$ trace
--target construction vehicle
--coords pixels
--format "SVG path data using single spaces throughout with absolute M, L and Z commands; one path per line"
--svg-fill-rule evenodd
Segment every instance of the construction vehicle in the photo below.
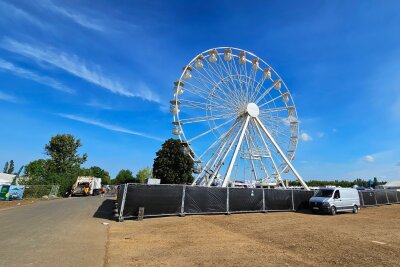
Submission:
M 76 196 L 80 195 L 83 196 L 96 195 L 100 194 L 101 188 L 101 178 L 99 178 L 88 176 L 79 176 L 76 181 L 72 187 L 71 194 L 72 196 Z

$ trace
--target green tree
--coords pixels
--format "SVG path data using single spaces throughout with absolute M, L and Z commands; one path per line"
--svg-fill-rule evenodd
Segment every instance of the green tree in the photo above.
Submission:
M 374 188 L 379 185 L 379 183 L 377 177 L 374 177 L 373 182 L 373 186 Z
M 9 163 L 8 161 L 7 161 L 4 166 L 3 173 L 8 173 Z
M 49 182 L 45 179 L 47 178 L 49 173 L 48 168 L 48 160 L 43 159 L 39 159 L 31 162 L 25 166 L 25 170 L 24 175 L 28 177 L 28 178 L 25 183 L 32 184 L 36 184 L 43 185 L 48 183 Z
M 136 179 L 138 183 L 144 184 L 146 179 L 151 178 L 152 176 L 152 170 L 149 166 L 138 171 L 138 173 L 136 175 Z
M 162 147 L 156 154 L 157 157 L 154 159 L 153 170 L 153 176 L 161 180 L 161 183 L 166 184 L 182 184 L 191 183 L 193 180 L 192 171 L 193 173 L 194 163 L 191 157 L 183 152 L 184 148 L 180 140 L 172 139 L 168 139 L 163 143 Z
M 123 169 L 124 170 L 120 170 L 116 177 L 113 181 L 114 185 L 115 184 L 131 183 L 135 182 L 135 180 L 131 171 L 126 169 L 127 170 Z
M 14 167 L 15 169 L 14 162 L 15 161 L 11 160 L 10 163 L 9 167 L 7 171 L 8 174 L 13 174 L 14 172 Z
M 75 139 L 74 135 L 66 134 L 61 135 L 57 135 L 52 137 L 50 141 L 45 147 L 46 154 L 50 157 L 49 163 L 52 169 L 57 173 L 70 173 L 75 171 L 81 167 L 79 166 L 87 160 L 87 154 L 83 154 L 81 158 L 77 151 L 82 145 L 80 139 Z
M 106 171 L 97 166 L 93 166 L 89 168 L 83 168 L 79 171 L 79 175 L 84 176 L 92 176 L 103 179 L 102 180 L 102 184 L 110 184 L 111 182 L 111 180 L 109 172 Z

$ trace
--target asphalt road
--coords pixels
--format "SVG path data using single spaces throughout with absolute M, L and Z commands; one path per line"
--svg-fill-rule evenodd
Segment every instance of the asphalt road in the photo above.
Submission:
M 110 216 L 109 211 L 98 207 L 111 206 L 113 201 L 98 197 L 80 197 L 74 198 L 45 201 L 35 204 L 17 207 L 0 211 L 0 266 L 103 266 L 106 251 L 107 235 L 107 226 L 101 223 L 109 221 L 105 218 Z

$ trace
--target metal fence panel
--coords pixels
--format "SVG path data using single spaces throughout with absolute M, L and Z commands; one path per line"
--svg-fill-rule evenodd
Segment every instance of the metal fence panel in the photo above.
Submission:
M 128 184 L 123 213 L 124 218 L 137 216 L 140 207 L 144 207 L 144 217 L 149 216 L 180 214 L 181 209 L 182 197 L 182 190 L 183 186 L 179 185 L 174 186 L 166 185 L 148 185 L 144 186 L 142 185 Z
M 376 205 L 375 191 L 360 191 L 362 194 L 363 201 L 364 206 L 371 206 Z
M 227 212 L 227 189 L 219 187 L 207 187 L 187 186 L 186 188 L 185 199 L 184 212 L 197 214 L 198 213 L 223 213 Z
M 258 189 L 238 188 L 229 188 L 229 211 L 232 212 L 258 211 L 263 211 L 263 189 Z
M 391 190 L 389 191 L 388 189 L 387 194 L 389 202 L 389 203 L 394 204 L 392 203 L 397 203 L 397 200 L 396 191 Z
M 295 190 L 293 190 L 293 209 L 296 210 L 308 209 L 309 207 L 309 199 L 314 195 L 314 191 Z
M 388 204 L 387 196 L 386 195 L 386 191 L 384 190 L 375 190 L 376 200 L 377 200 L 377 204 L 380 205 Z
M 265 201 L 266 209 L 271 211 L 275 210 L 277 211 L 292 210 L 293 203 L 292 202 L 292 191 L 290 190 L 264 189 L 265 191 Z

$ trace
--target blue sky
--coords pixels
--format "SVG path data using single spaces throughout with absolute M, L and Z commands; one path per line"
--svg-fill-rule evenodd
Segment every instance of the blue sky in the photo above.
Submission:
M 283 78 L 293 94 L 299 116 L 302 137 L 294 164 L 305 179 L 347 179 L 379 177 L 384 180 L 400 179 L 400 45 L 400 3 L 396 1 L 215 1 L 96 1 L 96 5 L 91 1 L 0 1 L 0 165 L 11 159 L 15 160 L 17 167 L 44 156 L 44 146 L 54 134 L 70 133 L 81 139 L 83 146 L 80 151 L 90 155 L 86 166 L 99 165 L 114 175 L 122 168 L 128 168 L 135 172 L 142 167 L 151 166 L 156 153 L 165 138 L 171 138 L 171 115 L 168 111 L 168 102 L 172 96 L 173 81 L 180 76 L 182 67 L 197 54 L 212 47 L 225 46 L 238 47 L 253 52 L 273 66 Z

